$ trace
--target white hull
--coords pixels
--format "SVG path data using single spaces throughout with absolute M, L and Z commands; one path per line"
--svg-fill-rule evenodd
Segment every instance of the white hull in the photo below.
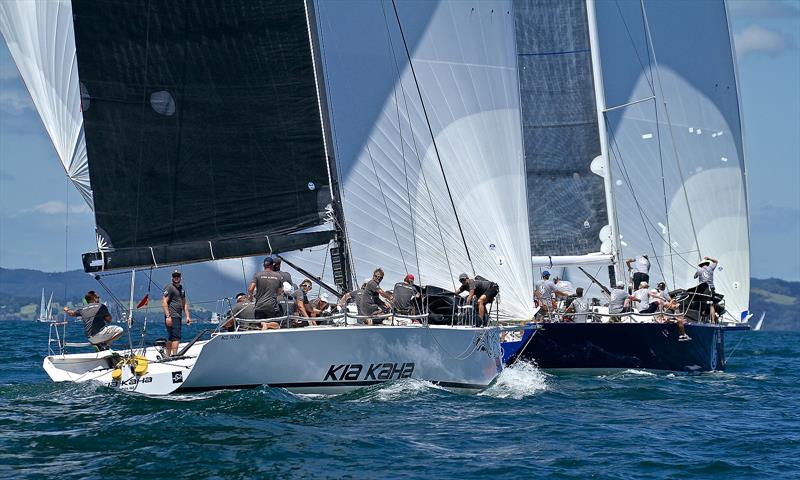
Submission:
M 44 368 L 53 380 L 79 382 L 94 381 L 110 387 L 151 395 L 163 395 L 178 391 L 194 391 L 252 387 L 262 385 L 284 388 L 295 393 L 339 394 L 366 386 L 404 378 L 411 378 L 428 381 L 456 391 L 475 392 L 487 387 L 502 370 L 498 328 L 395 326 L 351 326 L 347 327 L 314 327 L 265 331 L 252 331 L 215 334 L 210 340 L 196 343 L 181 360 L 158 362 L 158 351 L 152 347 L 147 349 L 146 356 L 150 361 L 147 374 L 137 377 L 125 366 L 121 381 L 112 381 L 109 360 L 110 352 L 50 356 L 44 359 Z

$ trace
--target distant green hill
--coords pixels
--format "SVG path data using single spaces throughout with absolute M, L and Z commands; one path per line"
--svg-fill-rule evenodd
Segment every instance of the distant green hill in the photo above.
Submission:
M 766 279 L 758 279 L 752 278 L 751 285 L 750 310 L 756 320 L 761 316 L 762 312 L 767 312 L 762 329 L 767 330 L 774 330 L 795 331 L 800 330 L 800 293 L 800 282 L 792 282 L 774 278 Z

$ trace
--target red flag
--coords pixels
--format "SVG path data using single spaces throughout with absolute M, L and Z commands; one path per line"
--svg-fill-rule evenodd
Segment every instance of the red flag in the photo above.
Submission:
M 149 294 L 146 294 L 140 301 L 137 305 L 137 309 L 147 305 L 149 298 Z

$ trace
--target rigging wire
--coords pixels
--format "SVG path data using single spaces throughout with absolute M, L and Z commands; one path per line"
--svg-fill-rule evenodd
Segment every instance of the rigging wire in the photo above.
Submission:
M 438 217 L 436 206 L 433 201 L 431 191 L 427 180 L 427 176 L 424 171 L 413 126 L 410 121 L 410 109 L 408 103 L 408 99 L 405 90 L 401 82 L 399 82 L 403 100 L 406 116 L 409 120 L 409 124 L 411 131 L 412 144 L 414 153 L 430 204 L 439 237 L 450 277 L 451 277 L 453 288 L 456 288 L 453 272 L 440 223 Z M 393 56 L 398 74 L 398 79 L 400 78 L 399 67 L 396 56 L 393 50 Z
M 657 253 L 648 228 L 647 227 L 647 221 L 631 180 L 620 149 L 613 132 L 613 128 L 610 124 L 605 113 L 604 114 L 605 120 L 609 130 L 612 145 L 610 147 L 611 152 L 616 146 L 616 155 L 613 156 L 621 173 L 626 185 L 630 191 L 642 222 L 643 229 L 646 235 L 656 261 L 657 266 L 663 278 L 665 277 L 663 269 L 657 255 Z
M 386 212 L 396 243 L 404 269 L 407 274 L 408 270 L 403 253 L 403 250 L 400 243 L 388 205 L 385 194 L 383 193 L 382 184 L 376 168 L 374 158 L 371 152 L 369 140 L 366 145 L 367 152 L 371 162 L 374 174 L 375 174 L 376 180 L 384 205 Z
M 655 255 L 655 248 L 650 235 L 650 231 L 646 228 L 648 223 L 651 228 L 662 241 L 666 243 L 667 240 L 662 236 L 651 219 L 645 216 L 636 196 L 629 176 L 619 147 L 614 136 L 612 136 L 612 154 L 614 145 L 617 151 L 614 157 L 618 167 L 623 173 L 623 177 L 626 181 L 626 185 L 633 196 L 638 211 L 642 219 L 649 242 L 654 251 L 654 256 L 656 260 L 662 256 Z M 673 253 L 669 256 L 676 256 L 692 267 L 694 263 L 688 260 L 680 253 Z M 663 270 L 660 265 L 660 262 L 656 262 L 663 275 Z M 689 250 L 691 252 L 697 250 Z
M 650 68 L 650 76 L 647 75 L 647 70 L 639 54 L 639 52 L 628 25 L 623 14 L 618 0 L 615 1 L 615 2 L 619 16 L 625 28 L 626 32 L 639 64 L 650 88 L 652 95 L 655 95 L 655 89 L 652 78 L 652 67 L 650 61 L 650 54 L 648 48 L 645 49 L 648 55 L 648 65 Z
M 412 202 L 410 190 L 407 160 L 406 158 L 404 141 L 399 102 L 397 96 L 397 90 L 396 87 L 393 91 L 400 140 L 401 156 L 403 160 L 403 167 L 409 212 L 409 217 L 411 224 L 415 261 L 420 284 L 422 284 L 422 279 L 419 262 L 415 224 L 415 217 L 413 213 Z M 389 27 L 388 19 L 385 8 L 385 4 L 382 0 L 381 4 L 387 36 L 388 45 L 391 52 L 395 67 L 398 83 L 405 100 L 405 95 L 398 63 Z M 409 120 L 409 128 L 411 128 L 410 117 Z M 413 128 L 411 134 L 413 139 Z
M 398 26 L 409 65 L 419 98 L 434 150 L 442 176 L 458 228 L 473 275 L 476 273 L 463 230 L 445 172 L 434 134 L 431 125 L 414 66 L 408 45 L 406 41 L 396 4 L 396 0 L 391 0 Z
M 648 42 L 648 50 L 652 55 L 652 63 L 655 68 L 655 72 L 661 100 L 662 100 L 666 117 L 668 128 L 677 166 L 681 180 L 681 184 L 687 206 L 687 210 L 696 246 L 698 250 L 698 254 L 701 255 L 701 251 L 688 194 L 685 183 L 685 180 L 678 151 L 668 107 L 663 90 L 663 82 L 660 74 L 660 70 L 655 51 L 646 11 L 644 4 L 644 0 L 640 0 L 641 10 Z

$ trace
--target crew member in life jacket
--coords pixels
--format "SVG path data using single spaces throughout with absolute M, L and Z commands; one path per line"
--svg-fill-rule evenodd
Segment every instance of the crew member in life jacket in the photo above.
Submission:
M 419 301 L 421 294 L 419 287 L 414 284 L 415 278 L 413 274 L 407 274 L 402 282 L 398 282 L 394 286 L 392 293 L 394 300 L 394 306 L 395 312 L 401 315 L 413 315 L 418 313 L 419 305 Z
M 77 310 L 72 310 L 67 307 L 63 309 L 66 314 L 72 317 L 81 317 L 83 320 L 85 333 L 89 342 L 99 350 L 107 350 L 112 342 L 118 338 L 123 334 L 123 330 L 120 326 L 109 325 L 112 321 L 112 317 L 107 307 L 100 303 L 100 297 L 93 291 L 91 291 L 83 298 L 87 305 Z
M 478 326 L 483 326 L 488 325 L 488 319 L 486 315 L 486 305 L 492 303 L 499 291 L 499 287 L 496 283 L 477 275 L 475 279 L 471 279 L 465 272 L 459 276 L 460 288 L 455 291 L 456 295 L 464 292 L 468 292 L 466 303 L 470 305 L 473 299 L 477 299 L 478 313 Z
M 179 343 L 181 339 L 181 329 L 183 312 L 185 313 L 187 325 L 191 324 L 189 309 L 189 305 L 186 296 L 186 292 L 181 283 L 182 277 L 181 272 L 176 270 L 172 274 L 172 282 L 166 286 L 163 293 L 162 306 L 165 317 L 165 325 L 168 337 L 165 347 L 165 352 L 168 357 L 177 354 Z

